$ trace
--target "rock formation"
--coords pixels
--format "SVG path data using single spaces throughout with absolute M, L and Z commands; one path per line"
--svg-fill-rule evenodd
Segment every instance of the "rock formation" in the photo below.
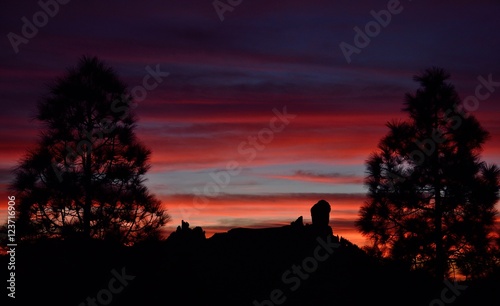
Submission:
M 329 216 L 331 209 L 330 205 L 327 201 L 323 200 L 319 200 L 314 206 L 312 206 L 311 210 L 312 224 L 315 226 L 320 227 L 324 227 L 329 226 Z

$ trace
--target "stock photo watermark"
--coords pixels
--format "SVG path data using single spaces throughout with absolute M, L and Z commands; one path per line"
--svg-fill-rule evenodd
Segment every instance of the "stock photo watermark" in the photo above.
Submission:
M 455 107 L 447 109 L 444 113 L 444 120 L 450 123 L 451 129 L 456 130 L 462 125 L 464 119 L 467 115 L 466 111 L 470 113 L 479 109 L 480 101 L 484 101 L 490 98 L 492 94 L 496 91 L 496 88 L 500 87 L 500 82 L 493 81 L 493 76 L 491 73 L 486 77 L 479 75 L 477 78 L 478 83 L 475 88 L 474 95 L 470 95 L 463 99 L 461 104 L 455 105 Z M 442 143 L 446 140 L 444 137 L 444 132 L 436 128 L 431 132 L 431 137 L 421 140 L 415 140 L 414 142 L 419 149 L 413 150 L 409 155 L 410 160 L 418 166 L 423 164 L 426 158 L 433 155 L 437 147 L 437 145 Z M 404 182 L 406 179 L 391 171 L 386 174 L 397 182 Z M 411 167 L 409 171 L 413 170 Z
M 469 287 L 467 286 L 458 284 L 456 280 L 455 280 L 453 285 L 449 280 L 445 280 L 444 283 L 446 287 L 441 292 L 440 297 L 435 299 L 430 302 L 429 306 L 444 306 L 444 305 L 453 303 L 456 299 L 458 297 L 461 295 L 461 291 L 463 291 Z
M 7 231 L 7 245 L 8 249 L 7 253 L 9 258 L 8 263 L 7 269 L 9 272 L 7 281 L 8 285 L 8 296 L 15 299 L 16 289 L 16 249 L 17 245 L 16 241 L 15 224 L 16 210 L 15 206 L 16 204 L 15 200 L 15 196 L 8 196 L 8 208 Z
M 492 78 L 492 74 L 489 74 L 486 78 L 480 75 L 477 79 L 479 83 L 475 89 L 475 94 L 467 96 L 455 109 L 446 109 L 444 118 L 446 121 L 451 123 L 451 129 L 456 130 L 462 125 L 463 119 L 467 113 L 464 111 L 471 112 L 478 110 L 480 101 L 484 101 L 490 97 L 495 91 L 497 87 L 500 87 L 500 82 L 495 82 Z M 443 143 L 445 140 L 443 132 L 438 129 L 434 129 L 430 138 L 425 139 L 420 141 L 416 139 L 415 143 L 419 148 L 421 150 L 415 150 L 410 153 L 410 157 L 417 165 L 421 165 L 424 162 L 425 158 L 431 156 L 436 149 L 437 144 Z M 453 113 L 458 115 L 449 116 Z
M 149 65 L 145 67 L 147 74 L 143 77 L 142 84 L 133 87 L 130 91 L 130 96 L 126 95 L 122 95 L 119 99 L 115 99 L 111 104 L 111 111 L 114 113 L 121 113 L 120 120 L 124 119 L 130 114 L 130 110 L 137 107 L 137 103 L 132 102 L 141 102 L 145 100 L 149 92 L 155 89 L 163 82 L 163 78 L 167 77 L 169 73 L 160 70 L 160 66 L 158 63 L 154 69 Z M 92 149 L 92 144 L 100 140 L 104 139 L 104 134 L 110 134 L 116 127 L 116 123 L 112 122 L 109 119 L 105 118 L 100 121 L 101 130 L 97 132 L 83 130 L 82 133 L 87 139 L 80 140 L 76 146 L 76 150 L 68 146 L 66 148 L 67 153 L 62 163 L 63 165 L 62 170 L 56 161 L 52 160 L 52 167 L 59 181 L 62 182 L 63 180 L 62 174 L 69 171 L 74 164 L 70 161 L 78 156 L 86 153 L 90 153 Z M 126 100 L 127 104 L 119 107 L 118 104 L 122 103 Z
M 399 0 L 389 0 L 387 4 L 387 10 L 383 9 L 377 12 L 373 10 L 369 11 L 374 20 L 372 20 L 366 23 L 363 29 L 357 26 L 353 28 L 355 33 L 353 41 L 353 45 L 343 41 L 339 45 L 339 46 L 348 64 L 351 64 L 353 54 L 360 54 L 362 50 L 368 46 L 373 38 L 377 37 L 381 33 L 382 29 L 387 27 L 390 23 L 394 15 L 400 14 L 404 9 Z
M 281 277 L 282 284 L 290 285 L 288 289 L 293 292 L 299 289 L 303 281 L 309 279 L 310 275 L 317 271 L 320 263 L 327 261 L 337 248 L 341 245 L 332 241 L 332 236 L 328 235 L 326 241 L 322 238 L 318 236 L 316 240 L 318 244 L 314 250 L 313 255 L 303 259 L 300 265 L 292 265 L 292 267 L 284 272 Z M 262 301 L 254 300 L 253 303 L 254 306 L 271 306 L 283 304 L 287 299 L 285 292 L 277 287 L 269 293 L 269 298 Z
M 240 5 L 243 1 L 244 0 L 226 0 L 220 1 L 222 0 L 214 0 L 212 4 L 221 22 L 225 20 L 224 14 L 227 12 L 233 12 L 236 7 Z
M 136 276 L 128 274 L 127 273 L 124 266 L 119 274 L 114 268 L 110 273 L 114 276 L 109 281 L 107 287 L 100 290 L 96 293 L 95 297 L 88 296 L 85 301 L 79 304 L 78 306 L 87 306 L 109 305 L 113 301 L 113 297 L 117 294 L 121 293 L 129 283 L 129 281 L 134 280 Z
M 243 164 L 247 164 L 253 161 L 257 156 L 259 152 L 264 150 L 274 139 L 275 134 L 281 132 L 290 124 L 291 120 L 298 116 L 295 114 L 289 114 L 285 105 L 281 111 L 275 108 L 272 111 L 274 115 L 269 121 L 268 127 L 262 128 L 256 135 L 248 136 L 247 141 L 243 141 L 238 145 L 237 150 L 241 157 L 245 157 Z M 193 199 L 193 205 L 188 208 L 181 206 L 178 207 L 182 213 L 184 220 L 187 220 L 192 213 L 198 212 L 206 207 L 210 201 L 209 198 L 218 196 L 222 190 L 230 184 L 231 178 L 240 174 L 242 170 L 242 163 L 234 160 L 227 162 L 224 170 L 209 173 L 211 180 L 207 182 L 201 191 L 198 187 L 192 188 L 195 195 Z
M 41 0 L 37 2 L 41 9 L 33 14 L 30 21 L 26 16 L 21 17 L 22 25 L 20 35 L 14 32 L 10 32 L 6 35 L 15 53 L 18 54 L 19 52 L 19 46 L 22 44 L 28 44 L 30 40 L 34 38 L 38 34 L 39 30 L 47 25 L 50 19 L 54 17 L 58 14 L 60 9 L 60 5 L 64 5 L 68 4 L 71 0 L 49 0 L 45 1 Z

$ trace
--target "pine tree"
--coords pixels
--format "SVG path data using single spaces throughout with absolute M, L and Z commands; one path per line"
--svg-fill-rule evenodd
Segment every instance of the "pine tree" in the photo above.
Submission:
M 379 142 L 379 151 L 372 154 L 367 161 L 367 173 L 368 201 L 360 208 L 360 216 L 356 223 L 359 230 L 373 241 L 374 249 L 386 255 L 403 261 L 414 268 L 422 268 L 429 271 L 439 279 L 446 277 L 455 269 L 468 276 L 482 276 L 493 268 L 494 263 L 491 252 L 496 211 L 494 206 L 498 200 L 499 168 L 495 165 L 488 165 L 480 160 L 482 146 L 489 136 L 474 116 L 464 110 L 454 86 L 447 82 L 450 75 L 440 68 L 431 68 L 413 79 L 422 86 L 413 94 L 406 94 L 404 111 L 409 115 L 408 121 L 388 122 L 389 133 Z
M 57 79 L 47 95 L 40 100 L 36 119 L 43 123 L 44 130 L 36 147 L 28 152 L 16 169 L 11 189 L 16 192 L 19 205 L 17 228 L 24 239 L 44 237 L 78 237 L 116 240 L 128 244 L 158 235 L 161 227 L 169 221 L 169 216 L 161 206 L 160 201 L 146 189 L 144 176 L 150 167 L 148 163 L 151 152 L 139 142 L 135 134 L 136 120 L 131 110 L 132 98 L 127 92 L 126 86 L 112 69 L 96 57 L 83 57 L 75 68 L 69 70 L 63 78 Z

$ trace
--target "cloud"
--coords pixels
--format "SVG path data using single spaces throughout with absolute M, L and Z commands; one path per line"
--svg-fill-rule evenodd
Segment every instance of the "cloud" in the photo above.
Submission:
M 301 170 L 297 170 L 291 175 L 272 175 L 268 177 L 280 179 L 293 180 L 316 183 L 335 184 L 362 184 L 364 179 L 364 178 L 356 175 L 340 173 L 335 172 L 325 173 L 318 173 L 313 171 Z

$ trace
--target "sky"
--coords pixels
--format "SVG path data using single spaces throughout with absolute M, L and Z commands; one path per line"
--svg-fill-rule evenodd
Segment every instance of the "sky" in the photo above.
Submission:
M 365 198 L 365 161 L 387 131 L 386 122 L 407 117 L 402 111 L 405 93 L 414 93 L 418 86 L 411 78 L 434 65 L 446 69 L 461 98 L 475 96 L 480 77 L 500 82 L 499 1 L 433 1 L 429 0 L 379 1 L 274 1 L 264 0 L 84 1 L 69 0 L 13 1 L 0 2 L 0 95 L 2 106 L 0 117 L 0 219 L 5 220 L 9 192 L 6 187 L 13 177 L 11 171 L 23 154 L 36 144 L 41 125 L 32 119 L 36 113 L 36 102 L 48 92 L 48 86 L 84 55 L 96 56 L 110 65 L 137 95 L 138 137 L 152 152 L 151 169 L 147 174 L 147 185 L 162 201 L 172 218 L 165 230 L 167 235 L 185 219 L 192 226 L 202 226 L 208 236 L 235 227 L 264 227 L 286 225 L 301 215 L 310 224 L 310 207 L 322 198 L 332 205 L 331 224 L 334 232 L 362 246 L 368 243 L 353 226 Z M 488 96 L 471 111 L 491 134 L 482 155 L 485 162 L 500 164 L 500 86 L 492 86 Z

